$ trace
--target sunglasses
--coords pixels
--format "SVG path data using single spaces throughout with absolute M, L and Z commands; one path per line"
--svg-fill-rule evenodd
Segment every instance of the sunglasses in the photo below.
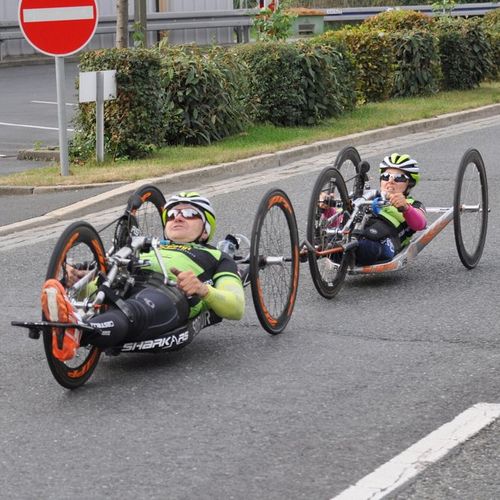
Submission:
M 382 173 L 380 176 L 380 180 L 383 181 L 388 181 L 391 179 L 398 183 L 408 182 L 409 181 L 409 177 L 405 174 L 398 174 Z
M 167 213 L 167 221 L 173 221 L 178 215 L 182 215 L 183 218 L 187 220 L 201 219 L 203 218 L 200 212 L 193 208 L 184 208 L 180 209 L 172 208 Z

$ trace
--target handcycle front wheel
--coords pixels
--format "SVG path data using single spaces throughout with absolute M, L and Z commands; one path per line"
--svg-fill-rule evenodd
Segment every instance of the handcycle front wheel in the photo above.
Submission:
M 166 201 L 164 195 L 156 186 L 150 185 L 144 185 L 136 190 L 128 199 L 125 214 L 119 221 L 116 227 L 114 240 L 115 248 L 120 248 L 125 245 L 130 237 L 142 235 L 163 237 L 164 231 L 164 223 L 163 214 Z
M 309 206 L 306 237 L 310 244 L 314 247 L 315 253 L 311 249 L 308 253 L 309 266 L 313 283 L 320 295 L 328 299 L 333 298 L 339 291 L 344 281 L 351 259 L 352 251 L 333 254 L 320 254 L 339 245 L 342 239 L 341 228 L 346 221 L 351 210 L 351 202 L 348 195 L 346 185 L 340 172 L 335 167 L 327 167 L 320 174 L 313 188 Z M 329 234 L 328 230 L 337 231 L 336 235 Z
M 354 198 L 362 195 L 364 182 L 358 183 L 359 166 L 361 159 L 360 155 L 356 148 L 352 146 L 345 146 L 338 154 L 333 165 L 342 175 L 346 185 L 348 194 Z
M 49 261 L 46 279 L 57 279 L 64 287 L 70 300 L 82 302 L 86 297 L 94 291 L 92 285 L 78 292 L 73 291 L 67 282 L 67 265 L 81 270 L 90 272 L 94 274 L 106 272 L 106 259 L 103 244 L 96 230 L 89 224 L 85 222 L 76 222 L 67 227 L 58 240 Z M 81 345 L 73 359 L 63 362 L 54 357 L 52 349 L 54 331 L 43 331 L 44 348 L 51 372 L 59 384 L 68 389 L 74 389 L 82 385 L 89 379 L 98 363 L 101 352 L 99 348 L 89 345 Z M 42 320 L 47 320 L 42 313 Z
M 486 172 L 483 160 L 479 152 L 475 149 L 468 149 L 462 158 L 458 171 L 455 185 L 453 209 L 454 232 L 457 251 L 460 259 L 464 266 L 469 269 L 476 267 L 482 255 L 486 238 L 488 218 L 488 192 Z
M 253 301 L 256 313 L 263 328 L 271 334 L 281 333 L 285 328 L 291 317 L 295 303 L 298 288 L 299 274 L 299 260 L 298 233 L 295 215 L 292 204 L 285 192 L 279 189 L 271 189 L 265 195 L 259 205 L 253 225 L 250 256 L 250 279 Z

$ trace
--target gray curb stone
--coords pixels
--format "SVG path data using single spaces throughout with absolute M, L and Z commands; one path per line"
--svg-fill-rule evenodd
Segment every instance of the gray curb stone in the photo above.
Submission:
M 34 218 L 0 227 L 0 236 L 61 220 L 72 218 L 83 209 L 93 205 L 98 209 L 99 203 L 106 202 L 124 195 L 133 193 L 136 189 L 145 184 L 154 184 L 159 187 L 167 186 L 175 188 L 179 184 L 186 185 L 201 178 L 207 179 L 223 174 L 234 175 L 251 173 L 278 167 L 298 160 L 333 151 L 338 150 L 347 145 L 360 145 L 404 135 L 448 126 L 454 124 L 492 116 L 500 114 L 500 104 L 495 104 L 475 109 L 446 114 L 433 118 L 415 121 L 375 130 L 352 134 L 335 139 L 316 142 L 309 145 L 299 146 L 274 153 L 260 155 L 232 162 L 173 173 L 161 177 L 144 179 L 130 183 L 119 183 L 61 186 L 28 187 L 6 186 L 0 186 L 0 194 L 35 194 L 45 192 L 91 188 L 101 186 L 117 186 L 104 193 L 53 211 L 41 217 Z

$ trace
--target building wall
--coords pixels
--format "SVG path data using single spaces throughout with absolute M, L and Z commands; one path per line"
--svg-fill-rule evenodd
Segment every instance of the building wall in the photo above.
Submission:
M 148 12 L 156 12 L 158 5 L 160 11 L 176 12 L 218 10 L 231 10 L 233 6 L 233 0 L 146 0 Z M 213 42 L 220 43 L 229 43 L 233 40 L 232 29 L 228 28 L 219 29 L 175 30 L 170 32 L 168 40 L 172 43 L 191 43 L 208 44 Z M 2 52 L 4 57 L 36 54 L 35 50 L 25 40 L 10 40 L 2 44 Z M 12 0 L 0 0 L 0 21 L 17 21 L 18 15 L 18 1 Z M 114 47 L 115 35 L 95 35 L 86 48 L 91 49 Z M 111 16 L 116 15 L 116 0 L 97 0 L 100 16 Z M 129 0 L 129 16 L 132 20 L 134 13 L 134 0 Z M 150 44 L 156 41 L 155 34 L 150 34 L 148 40 Z

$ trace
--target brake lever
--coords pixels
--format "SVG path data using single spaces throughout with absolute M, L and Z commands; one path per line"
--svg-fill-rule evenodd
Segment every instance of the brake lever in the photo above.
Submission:
M 176 282 L 168 278 L 168 274 L 159 250 L 159 241 L 161 241 L 157 238 L 152 238 L 151 242 L 151 246 L 153 250 L 159 265 L 161 269 L 164 276 L 164 280 L 163 280 L 165 285 L 174 285 Z

